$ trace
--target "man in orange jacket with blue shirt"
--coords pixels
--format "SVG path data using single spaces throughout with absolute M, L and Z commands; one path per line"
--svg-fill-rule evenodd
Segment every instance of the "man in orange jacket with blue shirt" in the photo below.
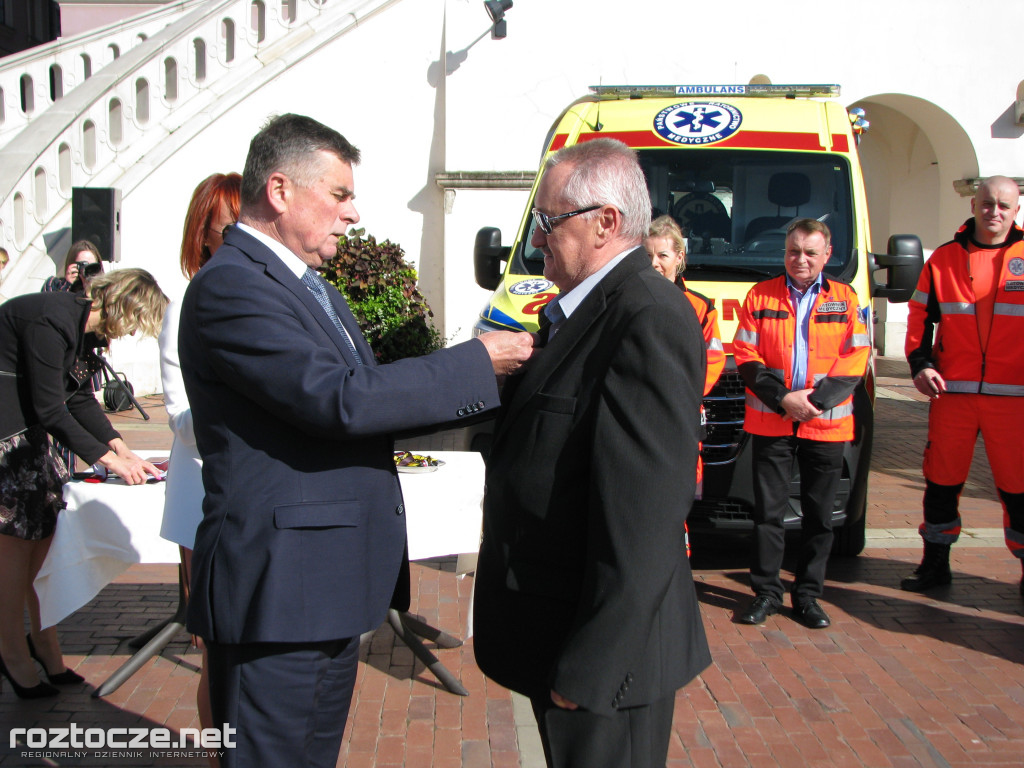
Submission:
M 821 272 L 832 253 L 828 226 L 812 218 L 794 221 L 787 230 L 784 274 L 754 285 L 745 299 L 733 345 L 734 359 L 747 388 L 744 427 L 753 439 L 755 510 L 755 545 L 750 583 L 756 596 L 738 621 L 758 625 L 781 608 L 784 591 L 779 573 L 783 559 L 785 532 L 783 522 L 788 503 L 794 458 L 800 467 L 802 539 L 792 592 L 793 616 L 810 629 L 830 626 L 830 620 L 817 601 L 822 594 L 826 565 L 833 541 L 832 512 L 842 469 L 844 445 L 854 437 L 853 392 L 865 373 L 871 349 L 866 323 L 867 307 L 861 308 L 853 288 Z

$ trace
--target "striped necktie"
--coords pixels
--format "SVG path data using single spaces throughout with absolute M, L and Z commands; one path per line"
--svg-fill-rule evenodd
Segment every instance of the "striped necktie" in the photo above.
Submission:
M 301 279 L 323 309 L 345 341 L 349 349 L 353 355 L 359 366 L 364 364 L 357 350 L 351 337 L 343 325 L 327 294 L 326 289 L 317 272 L 308 267 Z

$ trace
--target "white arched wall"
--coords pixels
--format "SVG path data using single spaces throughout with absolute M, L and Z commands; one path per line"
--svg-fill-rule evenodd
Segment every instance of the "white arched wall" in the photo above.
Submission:
M 969 206 L 954 188 L 954 180 L 979 176 L 979 163 L 975 148 L 966 131 L 949 113 L 932 103 L 914 96 L 888 93 L 863 98 L 853 105 L 864 108 L 871 126 L 859 148 L 868 191 L 868 203 L 872 218 L 872 241 L 876 249 L 883 249 L 890 234 L 913 233 L 920 237 L 926 249 L 933 249 L 950 238 L 957 227 L 970 215 Z
M 953 181 L 979 176 L 979 164 L 973 144 L 965 131 L 947 112 L 925 100 L 903 94 L 881 94 L 862 99 L 850 106 L 863 108 L 871 126 L 858 148 L 864 175 L 870 220 L 872 249 L 883 253 L 891 234 L 915 234 L 920 238 L 927 253 L 948 240 L 970 213 L 968 202 L 954 189 Z M 891 304 L 884 300 L 875 300 L 875 309 L 879 323 L 876 345 L 882 353 L 891 356 L 902 355 L 906 328 L 907 308 L 905 304 Z

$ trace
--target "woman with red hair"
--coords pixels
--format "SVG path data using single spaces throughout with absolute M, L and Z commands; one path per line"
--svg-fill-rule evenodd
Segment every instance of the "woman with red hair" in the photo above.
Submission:
M 161 371 L 166 408 L 174 438 L 167 474 L 165 506 L 160 536 L 179 544 L 186 588 L 191 576 L 191 558 L 196 529 L 202 519 L 203 484 L 201 474 L 201 460 L 196 447 L 191 412 L 185 390 L 178 357 L 177 342 L 180 305 L 179 300 L 168 307 L 160 337 Z M 181 247 L 180 265 L 185 276 L 191 279 L 222 244 L 225 230 L 237 221 L 240 205 L 241 176 L 237 173 L 219 174 L 204 179 L 194 191 L 186 216 Z M 202 728 L 212 728 L 204 648 L 204 657 L 197 694 L 197 707 Z M 217 758 L 209 757 L 211 765 L 217 766 Z

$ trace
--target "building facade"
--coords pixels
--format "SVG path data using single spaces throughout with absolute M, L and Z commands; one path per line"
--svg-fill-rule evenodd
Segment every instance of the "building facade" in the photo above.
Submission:
M 1008 4 L 999 23 L 989 25 L 984 51 L 967 41 L 963 31 L 977 26 L 978 10 L 958 0 L 867 0 L 855 6 L 795 0 L 782 6 L 739 0 L 729 5 L 660 2 L 518 3 L 506 12 L 507 38 L 496 39 L 480 0 L 179 0 L 123 17 L 0 60 L 0 242 L 13 256 L 0 291 L 8 296 L 37 288 L 62 260 L 70 241 L 71 189 L 82 185 L 121 189 L 121 264 L 149 268 L 173 298 L 186 287 L 176 261 L 185 211 L 193 186 L 211 172 L 241 170 L 251 137 L 271 113 L 302 112 L 338 129 L 364 152 L 355 177 L 361 228 L 400 244 L 420 271 L 421 285 L 445 338 L 465 339 L 488 294 L 473 282 L 472 247 L 480 226 L 500 226 L 508 241 L 523 216 L 529 177 L 537 168 L 546 134 L 561 110 L 596 84 L 745 83 L 758 74 L 778 83 L 839 83 L 843 105 L 862 107 L 871 126 L 859 149 L 867 183 L 873 250 L 883 251 L 890 233 L 917 233 L 928 250 L 944 242 L 970 213 L 968 199 L 978 178 L 997 173 L 1024 178 L 1024 149 L 1018 95 L 1024 70 L 1013 62 L 1024 6 Z M 159 387 L 153 349 L 130 341 L 114 349 L 115 361 L 142 393 Z M 879 304 L 879 338 L 887 351 L 898 355 L 902 309 Z M 976 58 L 1004 49 L 1006 66 L 984 68 Z

